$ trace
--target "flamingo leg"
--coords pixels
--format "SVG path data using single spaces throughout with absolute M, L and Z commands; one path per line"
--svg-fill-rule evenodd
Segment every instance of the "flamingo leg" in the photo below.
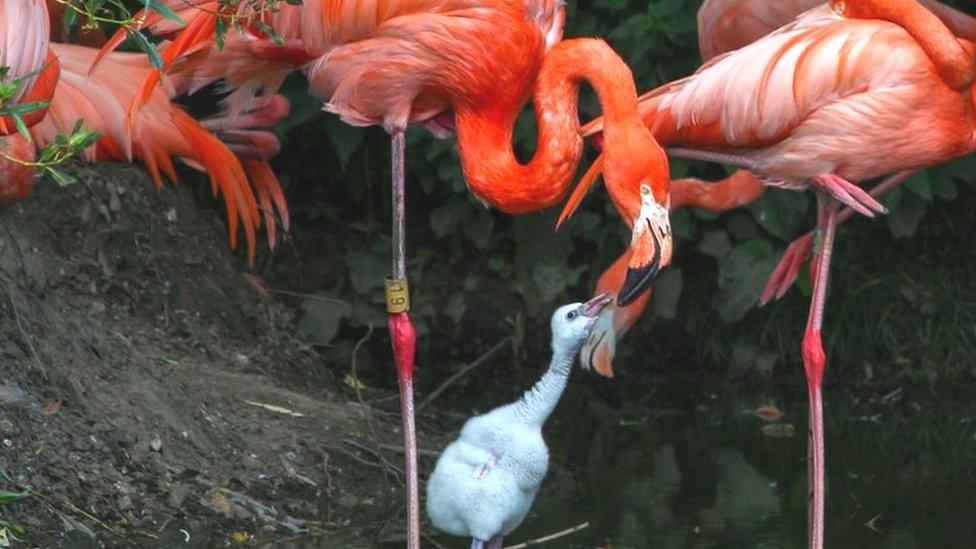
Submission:
M 488 545 L 488 549 L 502 549 L 503 542 L 504 536 L 499 533 L 490 540 Z
M 809 533 L 809 548 L 819 549 L 823 547 L 824 534 L 825 484 L 825 465 L 822 390 L 822 379 L 826 361 L 821 335 L 830 264 L 838 217 L 838 203 L 832 198 L 818 192 L 818 231 L 820 239 L 820 247 L 807 326 L 801 347 L 808 388 L 810 412 L 810 434 L 808 450 L 808 478 L 811 498 L 808 509 Z
M 814 231 L 812 231 L 791 242 L 782 258 L 770 276 L 760 298 L 760 306 L 764 305 L 773 299 L 780 299 L 792 285 L 796 279 L 803 262 L 810 257 L 813 250 Z M 910 170 L 897 173 L 889 177 L 871 189 L 868 193 L 873 197 L 877 198 L 903 183 L 917 171 Z M 855 210 L 845 206 L 838 215 L 837 224 L 842 224 L 854 216 Z M 811 281 L 814 275 L 815 258 L 811 263 Z
M 389 316 L 388 321 L 392 347 L 397 371 L 401 405 L 401 415 L 404 438 L 407 499 L 407 532 L 409 549 L 420 549 L 419 488 L 417 472 L 417 450 L 413 390 L 413 372 L 416 337 L 414 327 L 409 317 L 409 297 L 405 265 L 405 195 L 404 172 L 405 141 L 403 131 L 397 131 L 392 134 L 392 277 L 386 280 L 386 299 Z

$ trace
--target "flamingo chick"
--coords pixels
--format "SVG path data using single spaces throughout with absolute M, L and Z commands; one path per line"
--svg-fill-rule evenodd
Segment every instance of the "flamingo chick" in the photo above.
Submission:
M 521 524 L 530 508 L 548 468 L 549 454 L 541 430 L 563 393 L 572 366 L 600 313 L 613 298 L 608 294 L 601 294 L 586 302 L 563 305 L 552 315 L 552 359 L 548 370 L 536 384 L 517 401 L 469 419 L 462 428 L 458 439 L 452 442 L 440 456 L 427 484 L 427 512 L 434 526 L 450 534 L 472 538 L 471 549 L 501 549 L 503 538 Z

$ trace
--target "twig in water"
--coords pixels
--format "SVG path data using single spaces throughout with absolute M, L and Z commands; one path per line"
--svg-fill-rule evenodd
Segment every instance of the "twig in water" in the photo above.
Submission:
M 428 543 L 438 549 L 450 549 L 445 546 L 439 543 L 428 535 L 426 534 L 422 534 L 422 538 Z
M 419 413 L 446 390 L 450 386 L 473 370 L 486 362 L 490 358 L 504 347 L 505 344 L 511 341 L 512 336 L 507 336 L 500 341 L 482 355 L 453 375 L 446 380 L 421 402 L 416 408 L 417 413 Z
M 584 522 L 577 525 L 555 533 L 518 544 L 505 547 L 502 549 L 522 549 L 544 543 L 569 535 L 589 527 L 589 522 Z

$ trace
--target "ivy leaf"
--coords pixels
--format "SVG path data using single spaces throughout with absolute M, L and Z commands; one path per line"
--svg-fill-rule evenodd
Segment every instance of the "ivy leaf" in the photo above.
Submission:
M 357 293 L 365 295 L 377 288 L 382 286 L 387 273 L 385 262 L 375 255 L 369 253 L 358 251 L 354 251 L 346 254 L 346 264 L 349 269 L 349 273 L 352 284 Z
M 768 277 L 772 271 L 778 259 L 774 254 L 773 246 L 765 238 L 754 238 L 734 247 L 725 258 L 720 267 L 718 284 L 719 290 L 712 302 L 723 321 L 730 323 L 740 320 L 757 301 Z
M 889 228 L 893 236 L 897 238 L 912 236 L 916 233 L 918 225 L 926 212 L 927 207 L 923 199 L 911 193 L 905 193 L 898 207 L 890 211 L 887 218 Z
M 365 136 L 365 132 L 361 129 L 342 123 L 337 119 L 330 119 L 329 130 L 327 134 L 329 139 L 334 149 L 342 170 L 345 171 L 353 154 L 359 150 L 363 144 Z
M 653 292 L 651 299 L 651 308 L 655 316 L 664 320 L 670 320 L 675 318 L 678 306 L 683 289 L 683 274 L 680 268 L 667 269 L 655 282 Z
M 468 220 L 464 223 L 462 228 L 465 235 L 470 239 L 477 249 L 482 250 L 486 249 L 490 241 L 493 230 L 493 219 L 488 211 L 476 211 L 472 215 L 468 216 Z
M 808 193 L 772 189 L 767 191 L 757 200 L 747 207 L 756 221 L 764 230 L 781 240 L 788 240 L 795 234 L 798 224 L 804 220 L 803 215 L 807 210 L 809 203 Z
M 470 217 L 470 210 L 466 201 L 455 196 L 445 204 L 435 209 L 430 216 L 430 225 L 437 237 L 442 238 L 455 230 L 464 219 Z
M 921 171 L 914 174 L 904 183 L 904 187 L 909 191 L 922 199 L 926 202 L 931 203 L 933 199 L 933 196 L 928 171 Z

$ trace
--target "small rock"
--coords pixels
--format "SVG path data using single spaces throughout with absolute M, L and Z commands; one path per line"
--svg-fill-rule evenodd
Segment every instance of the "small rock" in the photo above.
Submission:
M 150 449 L 155 452 L 159 452 L 161 449 L 163 444 L 161 439 L 157 433 L 150 441 L 149 444 Z
M 126 494 L 119 497 L 117 501 L 117 505 L 120 511 L 124 511 L 129 510 L 133 508 L 133 504 L 132 500 L 130 496 Z
M 192 491 L 192 487 L 189 483 L 177 481 L 173 484 L 170 490 L 167 502 L 169 506 L 175 509 L 181 509 L 184 501 Z

